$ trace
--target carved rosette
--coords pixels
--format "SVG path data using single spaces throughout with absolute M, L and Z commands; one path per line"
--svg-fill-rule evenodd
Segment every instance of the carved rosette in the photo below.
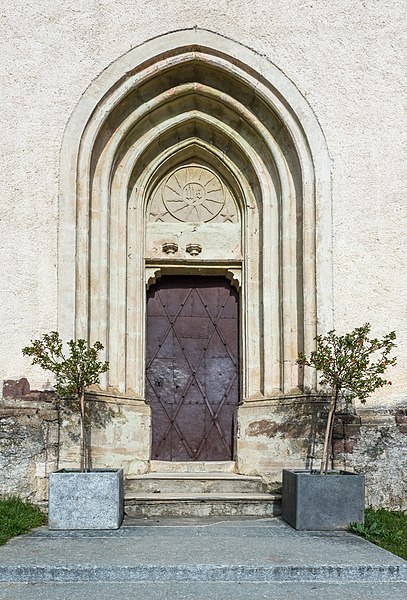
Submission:
M 225 192 L 223 184 L 215 174 L 202 167 L 192 166 L 178 169 L 167 178 L 162 188 L 162 196 L 163 202 L 169 213 L 176 219 L 184 222 L 189 221 L 207 222 L 217 216 L 224 206 L 225 202 Z
M 214 172 L 207 168 L 199 165 L 188 165 L 176 169 L 161 182 L 153 196 L 149 213 L 149 221 L 156 221 L 169 222 L 173 221 L 182 222 L 236 222 L 238 218 L 235 204 L 229 192 L 222 181 Z

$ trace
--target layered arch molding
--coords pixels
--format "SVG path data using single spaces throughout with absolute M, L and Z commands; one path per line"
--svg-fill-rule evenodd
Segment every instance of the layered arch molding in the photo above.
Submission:
M 152 194 L 162 180 L 177 169 L 190 165 L 213 172 L 224 184 L 236 204 L 241 249 L 233 264 L 240 274 L 242 401 L 295 393 L 315 386 L 312 373 L 301 373 L 295 363 L 299 351 L 311 352 L 317 332 L 331 325 L 331 209 L 329 159 L 321 129 L 307 102 L 288 78 L 263 56 L 215 33 L 194 28 L 163 35 L 131 50 L 109 66 L 85 92 L 67 125 L 62 151 L 61 170 L 59 265 L 59 329 L 64 336 L 102 341 L 110 367 L 100 386 L 117 394 L 141 399 L 145 398 L 145 322 L 147 273 L 146 244 L 147 218 Z M 226 274 L 228 256 L 207 262 L 210 267 Z M 202 255 L 199 269 L 202 274 L 207 266 Z

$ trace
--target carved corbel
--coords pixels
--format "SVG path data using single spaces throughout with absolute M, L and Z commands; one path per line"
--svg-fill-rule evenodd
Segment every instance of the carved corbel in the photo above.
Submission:
M 241 287 L 242 269 L 239 267 L 235 268 L 226 270 L 226 277 L 230 280 L 232 285 L 239 291 Z
M 147 267 L 145 270 L 145 278 L 147 291 L 150 287 L 150 286 L 155 284 L 157 280 L 161 277 L 162 273 L 162 272 L 161 268 L 153 267 Z
M 195 244 L 191 243 L 186 245 L 186 252 L 190 254 L 192 256 L 197 256 L 201 253 L 202 249 L 202 246 L 199 244 Z
M 163 252 L 167 254 L 167 255 L 171 255 L 175 254 L 178 250 L 178 244 L 174 242 L 167 242 L 163 244 L 162 247 Z

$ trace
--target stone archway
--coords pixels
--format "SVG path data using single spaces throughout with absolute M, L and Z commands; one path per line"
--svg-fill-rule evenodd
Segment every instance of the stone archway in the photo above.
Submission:
M 246 407 L 265 407 L 269 399 L 301 393 L 302 387 L 315 388 L 313 375 L 300 373 L 295 363 L 299 350 L 311 351 L 318 324 L 325 326 L 330 324 L 330 210 L 329 163 L 323 136 L 311 109 L 292 83 L 264 57 L 223 37 L 204 30 L 195 29 L 172 33 L 148 42 L 124 55 L 102 73 L 82 98 L 67 127 L 62 154 L 59 325 L 62 334 L 103 341 L 111 369 L 101 385 L 101 392 L 119 402 L 125 398 L 145 413 L 145 288 L 161 274 L 184 273 L 226 274 L 241 287 L 241 342 L 242 374 L 241 401 Z M 231 198 L 222 223 L 213 222 L 204 230 L 206 210 L 194 209 L 185 196 L 181 221 L 171 209 L 171 195 L 164 196 L 174 174 L 188 168 L 214 173 Z M 186 231 L 181 252 L 171 253 L 171 244 L 175 244 L 172 219 Z M 191 180 L 187 198 L 207 193 Z M 154 220 L 165 208 L 162 232 L 153 231 Z M 187 244 L 204 249 L 197 256 L 187 252 Z M 218 241 L 231 238 L 224 253 Z M 224 219 L 232 232 L 225 237 Z M 71 255 L 76 255 L 76 268 L 72 268 Z

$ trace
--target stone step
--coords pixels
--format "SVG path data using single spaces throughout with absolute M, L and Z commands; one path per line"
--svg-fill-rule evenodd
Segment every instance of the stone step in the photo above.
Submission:
M 247 586 L 245 595 L 236 595 L 236 588 L 244 584 L 287 583 L 296 582 L 302 586 L 285 597 L 295 599 L 331 598 L 318 584 L 336 584 L 338 593 L 333 598 L 383 600 L 391 595 L 381 596 L 377 589 L 372 597 L 367 586 L 349 596 L 347 585 L 355 582 L 380 585 L 385 583 L 393 593 L 392 600 L 405 600 L 405 588 L 407 581 L 407 562 L 359 537 L 346 532 L 298 532 L 279 519 L 245 518 L 205 518 L 198 520 L 135 519 L 132 526 L 124 526 L 118 530 L 51 531 L 43 527 L 11 540 L 0 548 L 0 581 L 8 585 L 0 590 L 0 598 L 4 600 L 49 599 L 99 598 L 96 588 L 78 588 L 81 584 L 109 583 L 111 597 L 127 598 L 116 585 L 126 582 L 140 586 L 131 598 L 149 598 L 142 584 L 157 585 L 155 598 L 190 598 L 186 590 L 166 589 L 164 584 L 177 582 L 184 585 L 202 583 L 201 592 L 192 597 L 196 599 L 257 598 Z M 264 588 L 262 598 L 277 600 L 284 596 L 283 589 Z M 70 596 L 68 588 L 54 590 L 53 585 L 58 582 L 79 584 Z M 209 586 L 221 582 L 229 587 L 222 592 Z M 36 595 L 36 584 L 50 584 Z M 26 585 L 18 596 L 15 583 Z M 305 582 L 310 584 L 308 596 L 305 590 Z M 399 583 L 403 584 L 404 590 L 393 586 Z
M 184 462 L 160 461 L 150 460 L 150 472 L 171 473 L 171 472 L 182 473 L 187 473 L 218 472 L 225 472 L 234 473 L 236 469 L 235 461 L 186 461 Z
M 125 500 L 125 514 L 129 517 L 162 517 L 166 516 L 177 517 L 233 516 L 273 517 L 281 514 L 281 494 L 259 493 L 255 494 L 245 493 L 241 494 L 231 493 L 191 493 L 185 494 L 170 494 L 156 493 L 134 494 L 127 496 Z
M 264 483 L 261 477 L 255 476 L 248 476 L 231 473 L 157 473 L 144 474 L 136 477 L 126 479 L 125 484 L 125 497 L 128 498 L 134 494 L 151 493 L 158 494 L 162 493 L 166 494 L 177 493 L 181 494 L 198 493 L 204 494 L 209 493 L 261 493 L 271 491 L 268 486 Z
M 121 600 L 133 600 L 138 597 L 147 600 L 161 600 L 165 598 L 179 598 L 183 600 L 206 600 L 210 598 L 218 600 L 230 600 L 231 596 L 235 600 L 279 600 L 284 597 L 293 599 L 312 600 L 319 598 L 326 600 L 362 599 L 377 600 L 405 600 L 406 582 L 368 582 L 360 583 L 350 582 L 332 583 L 309 581 L 305 582 L 291 581 L 249 581 L 210 581 L 206 580 L 194 581 L 146 581 L 131 569 L 127 579 L 140 577 L 134 581 L 60 581 L 28 583 L 0 583 L 0 598 L 10 600 L 27 600 L 27 588 L 29 588 L 29 600 L 59 599 L 72 600 L 79 598 L 106 600 L 117 598 Z M 166 569 L 163 576 L 167 575 Z

